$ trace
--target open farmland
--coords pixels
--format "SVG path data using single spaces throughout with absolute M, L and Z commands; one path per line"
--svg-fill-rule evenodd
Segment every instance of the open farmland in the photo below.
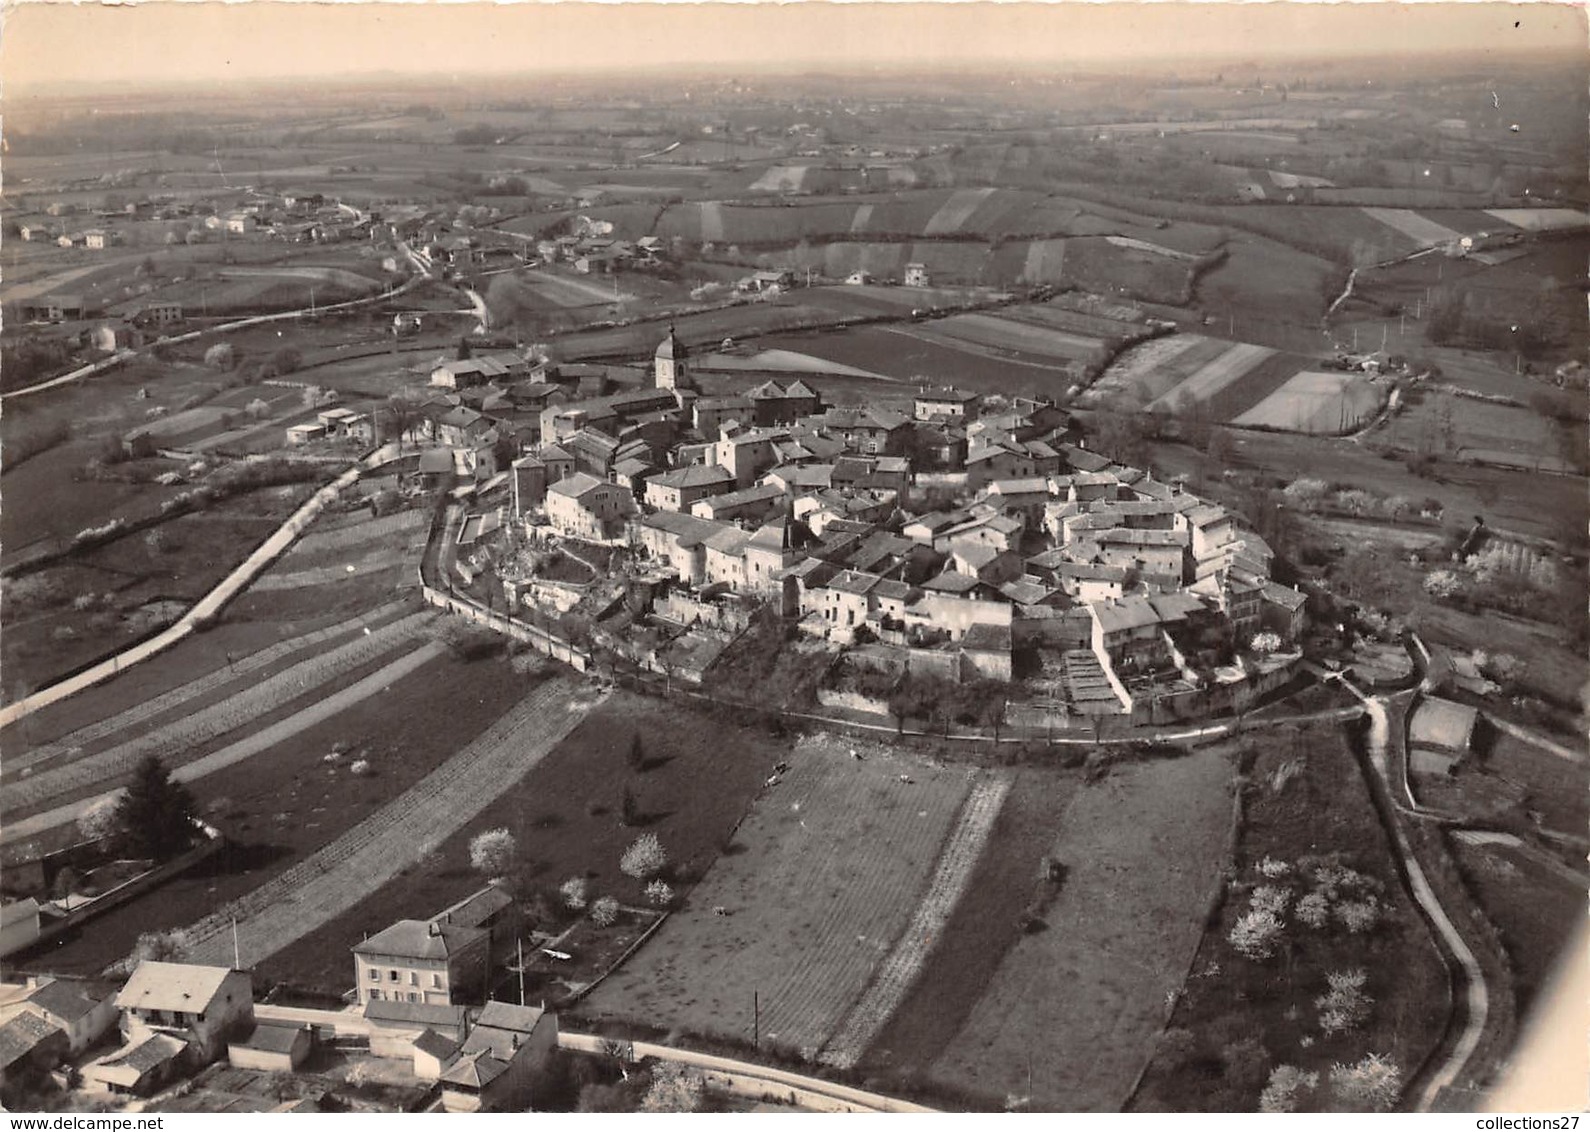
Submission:
M 1339 434 L 1349 432 L 1371 419 L 1382 402 L 1381 390 L 1360 374 L 1304 371 L 1286 379 L 1282 386 L 1252 408 L 1231 419 L 1238 426 L 1273 428 L 1296 432 Z
M 586 876 L 592 897 L 611 893 L 628 905 L 643 905 L 643 883 L 623 874 L 617 865 L 624 850 L 642 831 L 657 834 L 670 858 L 672 885 L 682 894 L 689 889 L 688 876 L 700 876 L 717 857 L 774 766 L 787 752 L 788 742 L 667 703 L 617 691 L 593 708 L 538 766 L 508 785 L 499 797 L 405 873 L 350 904 L 341 914 L 277 954 L 262 968 L 269 976 L 339 994 L 349 981 L 347 949 L 365 935 L 385 927 L 397 914 L 426 914 L 460 899 L 479 888 L 480 876 L 469 864 L 468 841 L 483 829 L 508 828 L 518 849 L 514 883 L 525 893 L 549 893 L 570 876 Z M 625 785 L 631 789 L 641 815 L 633 828 L 617 821 Z M 631 743 L 638 736 L 643 744 L 644 760 L 638 769 L 629 763 Z M 532 974 L 533 980 L 558 978 L 556 969 Z M 533 993 L 558 994 L 550 984 L 541 990 Z M 716 784 L 710 791 L 699 788 L 706 779 Z
M 321 722 L 272 749 L 270 757 L 239 762 L 190 785 L 204 813 L 228 834 L 232 847 L 209 864 L 164 884 L 157 892 L 96 917 L 91 929 L 67 937 L 50 952 L 50 968 L 66 973 L 93 974 L 129 952 L 140 933 L 186 927 L 213 912 L 219 905 L 243 897 L 320 850 L 361 820 L 375 814 L 456 755 L 526 696 L 526 680 L 505 663 L 463 662 L 445 656 L 392 683 L 388 689 Z M 373 773 L 356 775 L 350 768 L 357 759 L 367 760 Z M 222 960 L 231 961 L 229 937 Z
M 488 805 L 503 789 L 533 768 L 584 716 L 592 702 L 575 697 L 571 682 L 552 678 L 528 693 L 510 711 L 422 780 L 307 859 L 257 889 L 184 929 L 194 962 L 222 962 L 232 951 L 227 929 L 235 919 L 246 942 L 243 952 L 252 966 L 344 911 L 355 899 L 429 853 Z
M 734 847 L 718 860 L 681 911 L 674 914 L 642 952 L 585 1000 L 591 1015 L 648 1022 L 661 1017 L 683 1030 L 743 1042 L 752 1037 L 752 992 L 759 996 L 761 1041 L 811 1059 L 839 1033 L 851 1011 L 901 938 L 933 880 L 936 863 L 973 784 L 964 768 L 931 766 L 872 745 L 854 745 L 864 759 L 851 757 L 851 744 L 836 738 L 807 738 L 797 745 L 781 782 L 764 796 L 734 835 Z
M 1133 408 L 1182 413 L 1196 410 L 1207 420 L 1298 432 L 1345 433 L 1365 422 L 1382 404 L 1382 390 L 1362 375 L 1311 371 L 1307 358 L 1255 345 L 1180 334 L 1139 344 L 1123 354 L 1083 397 L 1084 404 L 1096 405 L 1118 400 Z
M 1075 379 L 1069 365 L 1033 359 L 1016 359 L 946 338 L 936 338 L 919 333 L 920 327 L 869 326 L 811 335 L 768 335 L 757 343 L 762 347 L 803 353 L 854 368 L 907 380 L 923 378 L 942 382 L 952 374 L 956 385 L 983 393 L 1061 395 Z
M 982 1095 L 1026 1097 L 1037 1110 L 1116 1111 L 1125 1101 L 1163 1023 L 1165 995 L 1180 986 L 1223 862 L 1231 819 L 1231 769 L 1220 751 L 1206 750 L 1177 759 L 1116 766 L 1103 781 L 1078 789 L 1064 813 L 1048 855 L 1067 869 L 1064 885 L 1041 915 L 1048 927 L 1016 940 L 963 1027 L 933 1066 L 935 1076 Z

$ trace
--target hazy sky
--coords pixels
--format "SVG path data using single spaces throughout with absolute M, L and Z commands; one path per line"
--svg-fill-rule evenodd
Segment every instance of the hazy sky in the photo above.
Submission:
M 842 67 L 870 63 L 1077 60 L 1170 55 L 1256 57 L 1278 51 L 1355 52 L 1422 49 L 1587 46 L 1582 7 L 1546 0 L 1520 4 L 1363 2 L 1357 3 L 832 3 L 804 0 L 794 3 L 382 3 L 264 0 L 230 3 L 148 0 L 108 4 L 5 0 L 0 72 L 9 95 L 55 81 L 197 80 L 402 71 L 454 74 L 585 69 L 667 63 L 729 63 L 739 75 L 760 66 L 823 60 Z

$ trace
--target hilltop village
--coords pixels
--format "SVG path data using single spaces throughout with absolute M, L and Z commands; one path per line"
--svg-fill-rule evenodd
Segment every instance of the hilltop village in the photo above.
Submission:
M 1271 549 L 1240 517 L 1183 489 L 1090 451 L 1074 419 L 1052 404 L 924 387 L 914 394 L 912 416 L 882 408 L 829 406 L 812 380 L 771 378 L 739 396 L 703 397 L 694 388 L 690 348 L 671 331 L 656 349 L 648 385 L 592 396 L 579 394 L 635 375 L 598 366 L 532 367 L 516 355 L 473 358 L 438 366 L 423 430 L 436 444 L 418 459 L 425 487 L 452 487 L 457 498 L 450 582 L 467 593 L 501 583 L 509 606 L 573 625 L 578 648 L 595 644 L 644 668 L 697 682 L 760 607 L 853 658 L 854 668 L 878 674 L 1020 684 L 1061 724 L 1116 715 L 1155 722 L 1244 706 L 1257 691 L 1283 683 L 1305 622 L 1305 594 L 1270 581 Z M 537 445 L 499 470 L 490 455 L 522 406 L 540 407 Z M 847 706 L 888 714 L 879 700 L 842 687 Z

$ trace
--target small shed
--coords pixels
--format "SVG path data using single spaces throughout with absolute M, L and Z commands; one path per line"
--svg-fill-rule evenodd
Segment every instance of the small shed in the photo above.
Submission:
M 292 1026 L 273 1023 L 258 1023 L 246 1037 L 228 1044 L 228 1060 L 235 1068 L 277 1072 L 290 1072 L 299 1068 L 309 1058 L 314 1046 L 314 1033 L 309 1026 Z
M 1410 725 L 1409 740 L 1412 745 L 1436 747 L 1455 752 L 1465 752 L 1470 749 L 1479 713 L 1475 707 L 1431 696 L 1424 700 L 1414 712 Z

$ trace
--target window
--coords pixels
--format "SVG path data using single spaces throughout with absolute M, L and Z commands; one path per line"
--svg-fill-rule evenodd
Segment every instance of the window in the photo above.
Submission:
M 444 984 L 443 976 L 439 973 L 433 973 L 432 978 L 432 984 L 433 988 L 442 988 Z
M 381 992 L 377 989 L 371 989 L 369 992 L 369 999 L 372 1001 L 376 1001 L 381 1000 Z
M 411 971 L 409 973 L 409 983 L 411 986 L 419 984 L 418 976 L 417 972 Z
M 373 967 L 369 969 L 369 979 L 373 982 L 378 982 L 380 978 L 380 975 L 378 970 Z
M 395 982 L 400 981 L 400 975 L 398 971 L 392 968 L 389 973 L 389 980 Z
M 419 1000 L 419 995 L 414 992 L 409 992 L 407 996 L 408 1003 L 417 1003 Z

